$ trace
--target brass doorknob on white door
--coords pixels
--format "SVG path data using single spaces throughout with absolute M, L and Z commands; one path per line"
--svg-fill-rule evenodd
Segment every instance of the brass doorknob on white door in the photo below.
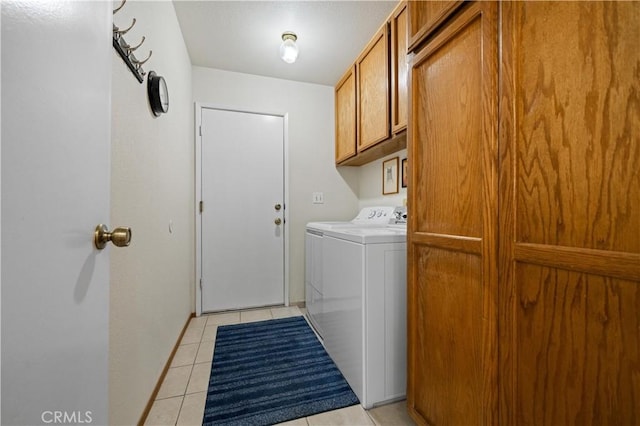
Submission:
M 274 221 L 275 224 L 277 225 L 281 225 L 282 221 L 280 218 L 276 218 Z
M 107 226 L 103 224 L 99 224 L 95 229 L 94 240 L 95 247 L 100 250 L 104 249 L 107 243 L 111 242 L 118 247 L 125 247 L 130 245 L 132 235 L 131 228 L 127 227 L 117 227 L 111 232 L 109 232 Z
M 274 207 L 276 211 L 277 211 L 281 210 L 281 206 L 282 207 L 280 203 L 276 203 Z

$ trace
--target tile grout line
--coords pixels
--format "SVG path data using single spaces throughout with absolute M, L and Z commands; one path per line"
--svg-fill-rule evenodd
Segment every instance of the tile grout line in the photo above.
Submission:
M 202 341 L 202 339 L 204 335 L 204 329 L 206 326 L 206 322 L 205 320 L 205 324 L 203 327 L 203 332 L 199 342 L 198 343 L 198 347 L 192 363 L 191 366 L 191 372 L 188 380 L 184 390 L 184 394 L 182 396 L 182 400 L 174 426 L 177 426 L 182 410 L 187 393 L 187 391 L 191 378 L 197 357 Z M 193 317 L 192 320 L 193 322 Z
M 183 395 L 179 410 L 178 409 L 178 414 L 175 421 L 174 426 L 177 426 L 178 422 L 180 418 L 180 415 L 182 411 L 182 408 L 184 404 L 185 396 Z
M 371 415 L 369 411 L 369 410 L 364 409 L 365 412 L 374 426 L 378 426 L 378 424 L 375 420 Z

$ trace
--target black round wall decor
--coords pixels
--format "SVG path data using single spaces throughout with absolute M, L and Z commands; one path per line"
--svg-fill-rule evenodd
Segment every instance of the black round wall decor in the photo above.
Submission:
M 148 81 L 147 85 L 149 102 L 153 113 L 155 116 L 159 116 L 163 113 L 167 112 L 169 108 L 169 99 L 167 86 L 163 77 L 158 75 L 153 71 L 150 71 L 147 79 Z

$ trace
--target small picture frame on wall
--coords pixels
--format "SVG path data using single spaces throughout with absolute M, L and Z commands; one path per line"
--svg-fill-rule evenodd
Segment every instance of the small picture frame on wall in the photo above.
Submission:
M 383 195 L 394 194 L 399 193 L 398 181 L 398 177 L 399 157 L 395 157 L 382 162 L 382 174 L 383 186 L 382 191 Z
M 401 185 L 402 189 L 407 187 L 408 177 L 408 167 L 407 158 L 403 158 L 401 162 L 401 169 L 402 171 L 401 176 L 402 176 L 401 181 Z

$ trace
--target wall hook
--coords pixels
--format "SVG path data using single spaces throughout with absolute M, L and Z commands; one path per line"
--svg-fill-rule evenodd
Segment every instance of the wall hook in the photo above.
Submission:
M 114 24 L 114 28 L 113 31 L 119 36 L 121 36 L 125 34 L 130 30 L 131 30 L 136 23 L 136 18 L 133 18 L 132 24 L 131 24 L 127 29 L 121 30 L 117 27 Z
M 122 0 L 121 4 L 115 9 L 113 11 L 114 16 L 119 10 L 123 8 L 127 0 Z
M 138 60 L 134 58 L 132 60 L 136 65 L 136 67 L 140 68 L 141 66 L 149 60 L 152 55 L 152 51 L 150 51 L 148 57 L 143 60 Z
M 127 44 L 128 45 L 123 46 L 124 50 L 125 48 L 129 54 L 133 52 L 139 48 L 144 42 L 145 40 L 145 36 L 143 36 L 142 39 L 139 44 L 133 47 Z

